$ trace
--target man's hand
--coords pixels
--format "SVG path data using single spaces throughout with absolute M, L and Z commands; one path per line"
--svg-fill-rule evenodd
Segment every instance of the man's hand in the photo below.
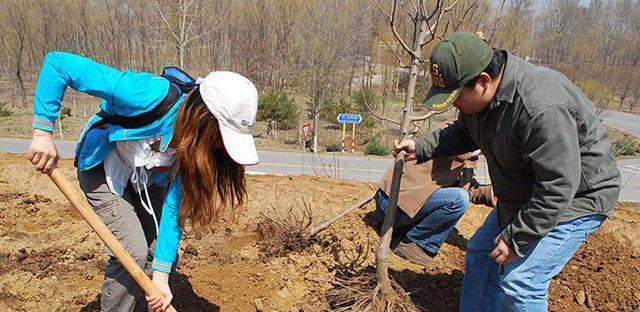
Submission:
M 48 173 L 57 163 L 59 159 L 59 155 L 56 147 L 53 141 L 53 137 L 52 133 L 43 130 L 35 129 L 33 135 L 32 140 L 28 149 L 28 153 L 27 157 L 35 166 L 37 170 L 43 173 Z
M 512 262 L 516 260 L 519 256 L 515 252 L 509 245 L 507 241 L 503 239 L 501 235 L 498 235 L 495 239 L 496 248 L 491 252 L 489 256 L 496 262 L 500 264 L 507 264 Z
M 417 159 L 416 158 L 416 146 L 415 142 L 411 139 L 407 139 L 400 142 L 399 143 L 396 139 L 394 142 L 393 152 L 393 156 L 396 157 L 400 152 L 404 150 L 406 154 L 405 157 L 405 161 L 409 161 Z
M 160 292 L 162 296 L 151 296 L 147 294 L 145 297 L 147 301 L 149 310 L 155 312 L 161 312 L 166 310 L 169 306 L 172 300 L 172 294 L 168 282 L 169 278 L 169 274 L 157 271 L 154 271 L 153 274 L 152 282 Z

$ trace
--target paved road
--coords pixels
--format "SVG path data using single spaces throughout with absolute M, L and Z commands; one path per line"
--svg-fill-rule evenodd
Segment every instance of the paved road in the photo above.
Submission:
M 640 115 L 626 113 L 622 112 L 614 111 L 605 111 L 603 119 L 603 123 L 610 126 L 629 133 L 637 137 L 640 137 Z
M 248 167 L 248 172 L 254 174 L 310 175 L 329 176 L 338 178 L 373 182 L 378 181 L 392 164 L 392 159 L 377 157 L 361 157 L 338 153 L 318 154 L 306 153 L 304 160 L 304 168 L 302 164 L 302 155 L 298 153 L 265 151 L 259 151 L 261 162 L 258 166 Z M 640 202 L 640 159 L 619 160 L 618 165 L 622 173 L 622 182 L 624 186 L 622 190 L 620 200 L 626 201 Z M 29 141 L 25 139 L 0 138 L 0 152 L 24 153 L 28 146 Z M 57 141 L 56 146 L 63 157 L 73 157 L 74 153 L 75 141 Z M 481 183 L 489 183 L 488 174 L 485 163 L 480 162 L 479 168 L 476 172 L 478 179 Z

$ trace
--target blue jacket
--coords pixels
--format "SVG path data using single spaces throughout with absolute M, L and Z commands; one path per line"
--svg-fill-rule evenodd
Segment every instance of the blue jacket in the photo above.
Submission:
M 34 98 L 34 128 L 52 132 L 67 87 L 101 98 L 101 109 L 107 113 L 125 116 L 135 116 L 151 110 L 165 98 L 170 87 L 169 81 L 159 75 L 128 70 L 120 71 L 87 58 L 65 52 L 49 52 L 45 58 L 39 75 Z M 101 120 L 96 114 L 89 120 L 78 140 L 76 151 L 78 158 L 78 169 L 84 171 L 99 165 L 115 147 L 117 141 L 142 139 L 152 137 L 162 137 L 160 151 L 166 151 L 174 132 L 174 125 L 180 105 L 187 94 L 183 94 L 178 101 L 165 116 L 149 125 L 138 129 L 124 129 L 119 126 L 98 127 L 88 131 L 93 124 Z M 181 195 L 180 181 L 176 177 L 171 184 L 164 200 L 153 265 L 154 270 L 162 271 L 168 273 L 177 256 L 177 250 L 181 234 L 177 219 Z M 166 185 L 168 181 L 168 174 L 155 174 L 153 180 Z

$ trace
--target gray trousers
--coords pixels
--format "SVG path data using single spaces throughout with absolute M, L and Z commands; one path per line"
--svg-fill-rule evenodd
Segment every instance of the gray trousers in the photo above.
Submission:
M 90 204 L 101 219 L 142 269 L 150 275 L 152 271 L 151 266 L 156 237 L 155 227 L 153 219 L 142 207 L 138 195 L 130 184 L 126 188 L 123 196 L 121 197 L 110 192 L 106 182 L 103 166 L 100 165 L 92 169 L 85 171 L 78 171 L 78 178 L 80 186 Z M 108 252 L 110 257 L 105 268 L 105 276 L 101 291 L 101 311 L 127 312 L 132 311 L 147 311 L 147 306 L 143 291 L 109 250 Z M 166 192 L 165 188 L 151 186 L 147 189 L 156 215 L 160 223 L 162 203 Z

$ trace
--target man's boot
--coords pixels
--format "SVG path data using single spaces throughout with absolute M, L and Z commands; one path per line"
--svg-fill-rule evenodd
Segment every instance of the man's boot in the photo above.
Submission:
M 395 254 L 404 259 L 416 264 L 426 266 L 433 262 L 433 257 L 428 254 L 423 248 L 412 242 L 408 243 L 400 242 L 396 248 L 392 250 Z

